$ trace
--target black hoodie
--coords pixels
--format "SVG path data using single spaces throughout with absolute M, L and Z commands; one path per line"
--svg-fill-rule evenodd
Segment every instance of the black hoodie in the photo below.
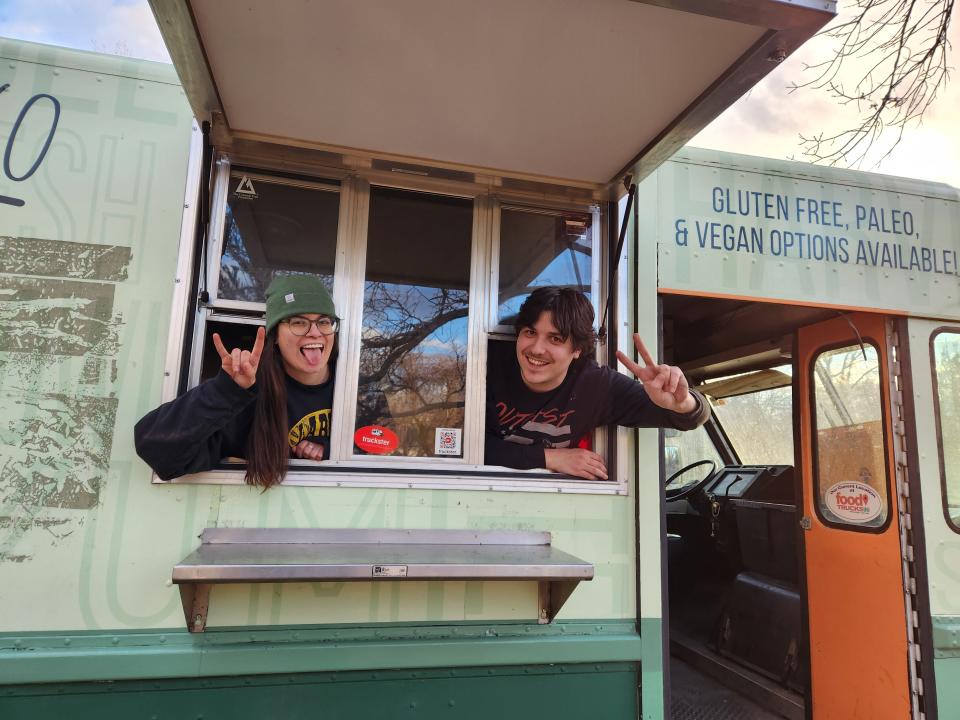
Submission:
M 222 370 L 218 375 L 147 414 L 135 425 L 134 436 L 137 454 L 164 480 L 212 469 L 225 457 L 245 457 L 247 439 L 253 420 L 256 404 L 256 384 L 249 389 L 241 388 Z M 322 385 L 306 386 L 287 376 L 288 442 L 292 449 L 301 439 L 324 444 L 324 458 L 329 457 L 330 416 L 333 394 L 333 377 Z
M 651 401 L 641 383 L 608 367 L 600 367 L 592 358 L 574 361 L 560 386 L 550 392 L 540 393 L 532 391 L 523 383 L 513 343 L 491 343 L 488 360 L 485 463 L 520 469 L 545 468 L 544 449 L 576 447 L 599 426 L 614 424 L 630 427 L 670 427 L 682 430 L 694 429 L 709 419 L 710 407 L 699 393 L 691 390 L 699 406 L 689 413 L 681 414 L 663 409 Z

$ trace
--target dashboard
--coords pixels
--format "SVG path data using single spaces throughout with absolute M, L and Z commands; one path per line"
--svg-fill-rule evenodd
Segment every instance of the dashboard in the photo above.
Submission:
M 783 504 L 794 504 L 796 493 L 793 466 L 785 465 L 741 465 L 737 466 L 726 466 L 717 471 L 704 489 L 718 499 L 727 498 L 735 498 Z

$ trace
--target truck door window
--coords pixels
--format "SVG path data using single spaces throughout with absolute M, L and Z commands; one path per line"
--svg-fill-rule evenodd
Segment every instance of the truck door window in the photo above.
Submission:
M 878 353 L 874 345 L 866 344 L 863 349 L 857 345 L 828 350 L 817 355 L 813 364 L 814 445 L 813 452 L 818 514 L 825 523 L 850 529 L 874 529 L 884 526 L 888 517 L 887 466 L 883 424 L 883 412 Z
M 938 448 L 946 518 L 955 531 L 960 531 L 960 333 L 956 330 L 940 330 L 934 334 L 931 345 L 934 374 L 934 395 L 938 432 Z
M 468 334 L 468 302 L 473 221 L 473 200 L 382 188 L 371 188 L 359 376 L 354 446 L 355 454 L 373 453 L 417 457 L 462 457 Z

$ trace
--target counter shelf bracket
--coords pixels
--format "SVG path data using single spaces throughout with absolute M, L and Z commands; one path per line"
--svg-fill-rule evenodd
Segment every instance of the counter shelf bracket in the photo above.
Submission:
M 201 546 L 174 567 L 172 580 L 180 589 L 186 625 L 191 634 L 206 630 L 211 588 L 216 584 L 301 582 L 388 581 L 509 581 L 526 580 L 538 582 L 538 624 L 549 624 L 581 581 L 594 579 L 594 565 L 552 547 L 550 532 L 495 530 L 487 531 L 282 528 L 206 528 L 201 535 Z

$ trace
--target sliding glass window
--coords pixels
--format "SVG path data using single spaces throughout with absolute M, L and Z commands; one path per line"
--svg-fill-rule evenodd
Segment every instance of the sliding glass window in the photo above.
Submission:
M 386 188 L 371 188 L 354 445 L 354 453 L 416 457 L 462 458 L 468 335 L 468 309 L 473 219 L 473 200 Z

